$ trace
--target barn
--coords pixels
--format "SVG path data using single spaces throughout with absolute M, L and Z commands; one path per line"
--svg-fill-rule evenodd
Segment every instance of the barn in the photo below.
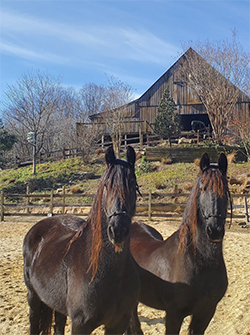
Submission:
M 154 123 L 158 106 L 167 85 L 168 85 L 170 93 L 174 100 L 177 106 L 177 111 L 181 118 L 183 130 L 191 130 L 191 122 L 194 120 L 199 120 L 204 122 L 206 126 L 209 126 L 209 119 L 204 106 L 196 92 L 190 87 L 180 78 L 179 67 L 187 58 L 191 54 L 195 53 L 195 55 L 207 65 L 209 64 L 190 47 L 157 81 L 151 85 L 145 93 L 137 99 L 119 108 L 120 112 L 124 114 L 124 133 L 129 134 L 134 134 L 140 132 L 143 134 L 153 133 L 153 128 L 152 124 Z M 240 91 L 239 100 L 236 107 L 245 110 L 250 116 L 250 98 Z M 104 134 L 109 134 L 105 124 L 104 119 L 107 115 L 104 113 L 91 115 L 90 118 L 92 123 L 99 124 L 102 128 Z

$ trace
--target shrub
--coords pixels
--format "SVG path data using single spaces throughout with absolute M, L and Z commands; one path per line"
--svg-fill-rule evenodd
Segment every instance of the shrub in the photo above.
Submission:
M 143 156 L 141 160 L 141 164 L 139 166 L 139 172 L 142 173 L 149 173 L 151 170 L 151 165 L 149 161 L 147 161 L 145 156 Z

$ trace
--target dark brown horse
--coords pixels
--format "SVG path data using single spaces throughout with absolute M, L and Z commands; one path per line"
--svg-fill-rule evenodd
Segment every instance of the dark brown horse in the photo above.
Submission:
M 105 325 L 105 334 L 122 334 L 126 329 L 130 319 L 132 309 L 136 306 L 139 289 L 139 279 L 134 261 L 129 248 L 129 244 L 131 220 L 135 213 L 137 184 L 134 171 L 135 153 L 132 147 L 128 147 L 127 154 L 127 161 L 116 159 L 112 148 L 108 149 L 105 156 L 107 167 L 101 178 L 87 222 L 72 215 L 64 215 L 47 218 L 40 221 L 32 227 L 25 237 L 23 245 L 24 269 L 24 278 L 28 291 L 28 301 L 30 308 L 30 334 L 50 334 L 53 311 L 55 311 L 55 334 L 63 334 L 66 316 L 71 317 L 71 334 L 89 334 L 100 325 Z
M 179 334 L 183 319 L 189 315 L 193 315 L 189 328 L 189 334 L 203 334 L 214 314 L 218 303 L 224 295 L 228 285 L 226 269 L 223 257 L 222 243 L 224 235 L 229 193 L 227 181 L 227 157 L 222 153 L 218 160 L 218 165 L 210 165 L 209 155 L 203 154 L 200 163 L 200 172 L 189 197 L 180 228 L 164 241 L 154 232 L 152 226 L 150 229 L 142 223 L 134 222 L 131 227 L 131 250 L 132 254 L 139 265 L 165 281 L 165 285 L 156 285 L 145 277 L 141 281 L 140 301 L 152 307 L 166 311 L 166 334 Z M 138 317 L 135 311 L 134 316 L 135 323 L 132 332 L 142 334 Z

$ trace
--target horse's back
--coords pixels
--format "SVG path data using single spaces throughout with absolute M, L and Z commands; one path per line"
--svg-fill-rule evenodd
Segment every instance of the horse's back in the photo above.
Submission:
M 153 238 L 154 240 L 158 240 L 162 241 L 164 240 L 162 235 L 156 229 L 151 226 L 144 223 L 140 221 L 133 221 L 131 227 L 131 232 L 132 238 L 142 236 L 145 238 Z
M 76 232 L 85 222 L 84 220 L 75 216 L 71 215 L 62 215 L 50 217 L 43 219 L 38 222 L 29 230 L 24 239 L 23 246 L 24 255 L 30 251 L 34 253 L 36 249 L 41 240 L 54 239 L 58 238 L 60 235 L 62 239 L 64 235 L 65 236 L 73 236 Z
M 164 241 L 162 236 L 157 230 L 152 227 L 141 222 L 133 222 L 131 226 L 131 232 L 130 249 L 133 256 L 137 263 L 143 268 L 154 273 L 158 270 L 154 266 L 159 267 L 155 259 L 159 259 L 158 254 L 162 252 L 162 247 L 164 247 Z

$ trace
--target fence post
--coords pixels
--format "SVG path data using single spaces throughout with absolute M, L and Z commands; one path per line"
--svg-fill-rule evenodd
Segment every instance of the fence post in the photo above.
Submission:
M 250 225 L 249 218 L 249 213 L 248 208 L 247 197 L 244 197 L 245 202 L 244 200 L 245 206 L 245 212 L 246 224 L 247 226 Z
M 139 138 L 140 150 L 142 150 L 143 144 L 143 137 L 141 127 L 140 125 L 139 130 Z
M 62 197 L 64 197 L 62 199 L 63 203 L 63 207 L 62 212 L 64 215 L 65 211 L 65 184 L 63 187 Z
M 51 190 L 50 197 L 50 214 L 53 215 L 53 190 Z
M 4 221 L 4 193 L 5 192 L 1 191 L 1 221 Z
M 124 137 L 124 144 L 126 148 L 127 146 L 127 134 L 125 134 Z
M 27 185 L 26 190 L 27 200 L 26 204 L 29 205 L 30 203 L 29 192 L 30 194 L 30 189 L 29 185 Z M 29 207 L 27 207 L 26 212 L 26 213 L 30 213 Z
M 151 207 L 152 193 L 150 189 L 149 191 L 149 198 L 148 202 L 149 200 L 148 205 L 148 221 L 151 221 Z

